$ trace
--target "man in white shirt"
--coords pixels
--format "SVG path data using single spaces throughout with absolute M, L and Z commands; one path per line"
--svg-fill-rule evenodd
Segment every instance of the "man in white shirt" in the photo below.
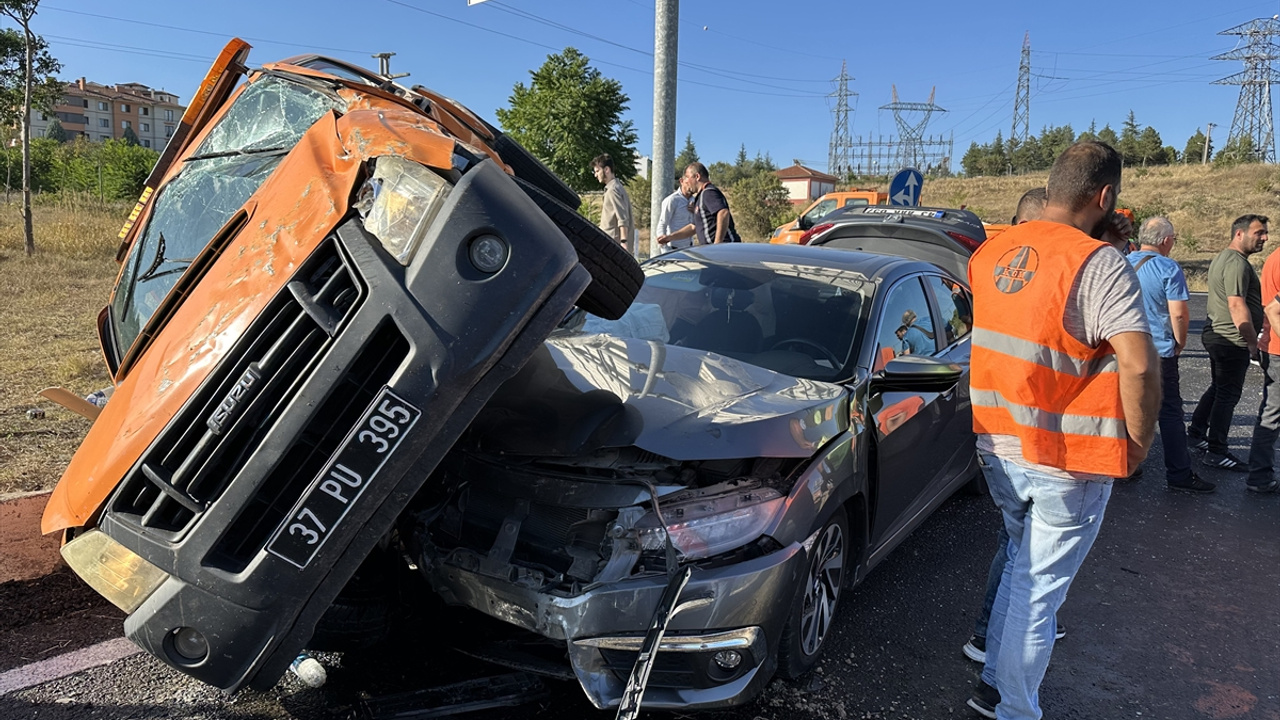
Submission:
M 668 236 L 693 223 L 693 216 L 689 209 L 689 204 L 693 194 L 693 189 L 682 176 L 678 182 L 678 188 L 663 200 L 657 228 L 657 241 L 660 245 L 662 253 L 687 248 L 695 244 L 695 236 L 672 240 Z
M 635 236 L 634 218 L 630 198 L 622 182 L 616 177 L 612 159 L 608 154 L 603 154 L 593 159 L 591 166 L 595 178 L 605 186 L 601 211 L 600 228 L 624 247 L 630 249 L 630 244 Z

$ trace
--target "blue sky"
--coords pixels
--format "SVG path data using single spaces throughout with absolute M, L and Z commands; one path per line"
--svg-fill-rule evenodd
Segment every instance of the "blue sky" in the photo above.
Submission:
M 974 139 L 982 143 L 1010 130 L 1022 40 L 1030 32 L 1033 71 L 1030 119 L 1033 134 L 1047 124 L 1086 129 L 1092 118 L 1117 130 L 1131 108 L 1140 124 L 1155 126 L 1165 141 L 1181 150 L 1188 137 L 1208 122 L 1216 123 L 1215 145 L 1224 144 L 1240 88 L 1210 83 L 1244 69 L 1240 62 L 1208 60 L 1212 55 L 1234 49 L 1237 39 L 1217 32 L 1247 21 L 1280 13 L 1280 2 L 1142 0 L 1102 5 L 1016 2 L 961 3 L 926 0 L 900 4 L 816 1 L 783 3 L 754 0 L 686 0 L 681 2 L 677 150 L 690 132 L 703 161 L 731 160 L 744 143 L 749 154 L 768 153 L 781 167 L 796 159 L 824 170 L 833 122 L 830 97 L 843 59 L 848 62 L 855 108 L 850 121 L 854 137 L 896 134 L 893 114 L 877 108 L 889 102 L 894 84 L 901 100 L 924 102 L 936 85 L 935 102 L 949 111 L 932 119 L 928 133 L 954 133 L 957 159 Z M 651 153 L 653 6 L 644 0 L 494 0 L 469 8 L 464 0 L 219 0 L 215 2 L 137 0 L 127 3 L 44 0 L 34 26 L 64 65 L 63 78 L 85 77 L 100 83 L 140 82 L 190 98 L 209 63 L 228 37 L 237 35 L 252 43 L 251 64 L 314 50 L 376 69 L 371 53 L 393 50 L 392 70 L 461 101 L 488 118 L 550 53 L 571 45 L 588 55 L 599 70 L 623 83 L 643 155 Z

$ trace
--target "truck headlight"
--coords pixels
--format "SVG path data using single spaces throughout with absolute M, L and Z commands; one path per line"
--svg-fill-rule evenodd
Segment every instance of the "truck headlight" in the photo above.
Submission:
M 754 488 L 714 496 L 675 501 L 661 505 L 663 517 L 667 523 L 666 530 L 679 553 L 687 560 L 706 558 L 743 546 L 761 536 L 785 503 L 785 498 L 773 488 Z M 665 536 L 655 513 L 649 512 L 637 524 L 638 538 L 643 550 L 658 551 L 665 547 Z
M 421 164 L 396 156 L 381 156 L 374 161 L 374 170 L 359 191 L 355 206 L 364 221 L 365 228 L 377 238 L 388 252 L 402 265 L 408 265 L 448 194 L 450 186 L 445 179 Z
M 104 533 L 95 529 L 78 536 L 65 544 L 61 549 L 61 554 L 73 571 L 102 596 L 127 613 L 132 613 L 169 577 L 167 573 L 150 563 Z

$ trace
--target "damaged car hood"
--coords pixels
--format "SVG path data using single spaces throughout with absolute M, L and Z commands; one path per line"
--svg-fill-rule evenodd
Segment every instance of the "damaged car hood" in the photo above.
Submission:
M 650 341 L 591 334 L 576 334 L 549 338 L 519 374 L 506 383 L 472 425 L 472 441 L 484 452 L 551 457 L 572 457 L 632 445 L 661 456 L 681 460 L 706 460 L 748 457 L 806 457 L 850 426 L 846 389 L 840 385 L 792 377 L 711 352 Z

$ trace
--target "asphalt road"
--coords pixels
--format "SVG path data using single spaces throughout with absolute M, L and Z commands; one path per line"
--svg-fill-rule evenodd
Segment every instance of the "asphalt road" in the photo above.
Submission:
M 1069 632 L 1057 645 L 1040 697 L 1049 718 L 1280 719 L 1280 521 L 1280 497 L 1245 493 L 1243 475 L 1202 468 L 1201 475 L 1220 484 L 1214 495 L 1193 496 L 1165 491 L 1159 440 L 1140 481 L 1116 486 L 1100 536 L 1059 615 Z M 976 718 L 963 704 L 981 669 L 960 655 L 980 601 L 999 516 L 987 497 L 956 496 L 945 505 L 846 598 L 819 669 L 797 683 L 774 682 L 758 701 L 738 709 L 697 715 L 710 720 L 817 718 Z M 362 698 L 453 681 L 472 674 L 496 672 L 441 647 L 440 634 L 466 632 L 466 627 L 421 620 L 395 633 L 398 643 L 371 654 L 331 658 L 330 683 L 316 691 L 289 677 L 267 693 L 244 692 L 231 699 L 171 671 L 145 655 L 135 655 L 58 680 L 0 696 L 0 719 L 289 718 L 312 720 L 353 717 Z M 54 613 L 31 612 L 33 622 L 0 624 L 0 672 L 119 634 L 119 614 L 62 582 L 46 581 L 0 593 L 0 600 L 19 604 L 4 613 L 48 605 L 56 597 L 64 608 Z M 505 718 L 612 717 L 592 709 L 574 683 L 548 681 L 549 695 L 518 708 L 474 714 L 469 717 Z M 1208 359 L 1198 345 L 1198 324 L 1194 325 L 1192 346 L 1183 357 L 1183 394 L 1188 412 L 1208 380 Z M 1260 372 L 1253 368 L 1233 424 L 1230 444 L 1244 454 L 1260 394 Z M 1192 296 L 1193 317 L 1203 317 L 1204 295 Z

